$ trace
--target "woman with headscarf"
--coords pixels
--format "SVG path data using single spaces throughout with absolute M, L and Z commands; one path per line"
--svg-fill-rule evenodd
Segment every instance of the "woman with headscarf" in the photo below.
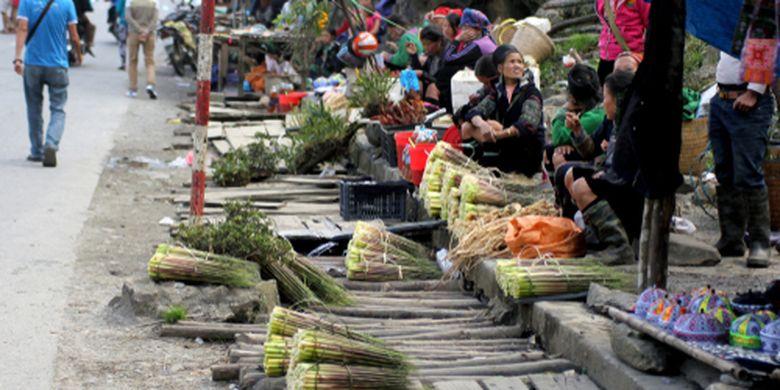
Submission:
M 481 57 L 493 53 L 497 47 L 488 30 L 491 21 L 480 11 L 468 8 L 463 11 L 459 27 L 460 31 L 444 51 L 442 65 L 437 75 L 436 86 L 439 92 L 439 101 L 442 107 L 446 108 L 448 112 L 453 113 L 451 90 L 451 80 L 456 73 L 467 67 L 472 68 Z

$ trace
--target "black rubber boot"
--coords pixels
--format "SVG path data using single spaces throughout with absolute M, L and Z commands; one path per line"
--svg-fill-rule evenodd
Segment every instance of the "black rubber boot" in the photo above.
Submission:
M 744 257 L 745 249 L 744 235 L 747 225 L 747 209 L 742 192 L 731 187 L 721 185 L 717 187 L 717 204 L 721 236 L 716 246 L 722 257 Z
M 594 203 L 587 207 L 583 212 L 583 217 L 587 225 L 599 240 L 600 244 L 606 247 L 598 256 L 600 261 L 608 265 L 629 264 L 635 263 L 636 259 L 635 253 L 631 245 L 626 232 L 620 220 L 607 202 L 603 200 Z
M 771 254 L 770 239 L 770 214 L 767 188 L 744 191 L 743 195 L 747 205 L 748 215 L 747 231 L 748 229 L 750 243 L 747 264 L 748 268 L 765 268 L 769 266 Z

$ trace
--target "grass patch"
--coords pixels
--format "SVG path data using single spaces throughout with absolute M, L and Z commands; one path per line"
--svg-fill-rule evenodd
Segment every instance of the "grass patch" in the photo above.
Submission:
M 561 58 L 569 53 L 570 49 L 575 49 L 587 64 L 596 67 L 598 63 L 598 34 L 574 34 L 564 41 L 557 44 L 553 55 L 540 64 L 540 77 L 543 91 L 545 95 L 555 94 L 559 92 L 555 86 L 560 81 L 566 81 L 569 70 L 563 66 Z
M 180 305 L 174 305 L 169 307 L 166 311 L 162 313 L 162 318 L 166 324 L 174 324 L 182 320 L 186 319 L 188 314 L 188 310 L 184 307 Z

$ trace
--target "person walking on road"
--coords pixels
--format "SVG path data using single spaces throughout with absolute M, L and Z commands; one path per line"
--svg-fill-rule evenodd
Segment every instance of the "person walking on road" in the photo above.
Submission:
M 140 45 L 143 49 L 146 70 L 147 85 L 146 91 L 151 99 L 157 99 L 157 93 L 155 87 L 155 64 L 154 59 L 155 37 L 155 30 L 157 25 L 158 15 L 157 6 L 155 0 L 128 0 L 129 4 L 126 11 L 125 16 L 128 26 L 127 48 L 128 52 L 129 62 L 127 66 L 130 84 L 128 94 L 129 98 L 137 96 L 138 73 L 137 69 Z
M 67 100 L 68 72 L 69 63 L 68 58 L 67 38 L 68 34 L 76 53 L 75 64 L 81 64 L 81 54 L 80 41 L 77 30 L 77 17 L 73 0 L 21 0 L 19 11 L 16 37 L 15 58 L 13 62 L 15 72 L 23 77 L 28 121 L 28 129 L 31 146 L 29 161 L 42 162 L 45 167 L 56 167 L 56 155 L 65 125 L 65 113 L 64 108 Z M 43 136 L 43 118 L 42 114 L 44 85 L 48 87 L 51 115 L 44 143 Z

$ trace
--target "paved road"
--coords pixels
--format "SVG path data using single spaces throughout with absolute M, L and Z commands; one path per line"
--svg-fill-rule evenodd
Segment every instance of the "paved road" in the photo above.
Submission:
M 96 11 L 90 17 L 98 26 L 96 58 L 87 57 L 83 67 L 71 69 L 66 128 L 58 157 L 60 166 L 55 169 L 46 169 L 25 160 L 29 147 L 21 79 L 12 71 L 13 37 L 8 35 L 0 36 L 0 116 L 0 200 L 0 389 L 53 389 L 52 381 L 57 342 L 68 283 L 80 283 L 71 271 L 77 238 L 87 217 L 89 204 L 100 174 L 113 144 L 113 136 L 132 101 L 124 95 L 127 80 L 125 74 L 117 70 L 118 60 L 116 44 L 105 28 L 106 2 L 95 2 Z

